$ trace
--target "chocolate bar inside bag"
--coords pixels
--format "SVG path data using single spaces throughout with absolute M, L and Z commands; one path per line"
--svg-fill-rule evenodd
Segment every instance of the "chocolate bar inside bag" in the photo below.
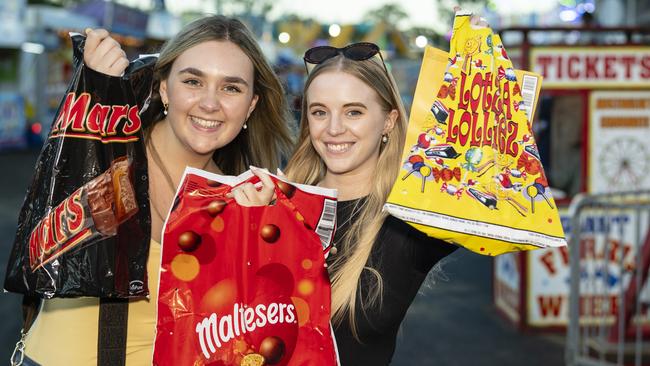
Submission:
M 9 261 L 4 286 L 5 290 L 44 298 L 85 296 L 108 297 L 125 297 L 144 296 L 148 294 L 146 267 L 150 236 L 150 217 L 148 203 L 148 183 L 141 114 L 150 94 L 155 57 L 144 57 L 132 62 L 122 77 L 113 77 L 93 71 L 83 64 L 84 36 L 72 34 L 75 71 L 65 96 L 60 105 L 36 165 L 34 175 L 19 216 L 17 231 Z

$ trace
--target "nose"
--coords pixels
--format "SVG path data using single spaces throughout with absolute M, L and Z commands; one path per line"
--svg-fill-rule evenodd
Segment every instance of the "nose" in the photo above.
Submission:
M 345 126 L 342 119 L 337 114 L 333 114 L 329 120 L 328 123 L 327 129 L 328 133 L 332 136 L 336 136 L 341 134 L 345 132 Z
M 218 93 L 213 90 L 205 90 L 200 97 L 199 106 L 200 108 L 208 113 L 218 111 L 220 108 L 220 101 L 218 97 Z

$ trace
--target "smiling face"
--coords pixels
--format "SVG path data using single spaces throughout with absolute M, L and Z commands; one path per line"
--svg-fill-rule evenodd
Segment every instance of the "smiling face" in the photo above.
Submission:
M 242 129 L 244 123 L 255 107 L 258 97 L 253 91 L 254 75 L 254 67 L 247 55 L 236 45 L 229 41 L 208 41 L 199 44 L 185 51 L 174 61 L 167 79 L 160 82 L 160 92 L 163 102 L 168 104 L 168 113 L 165 120 L 171 131 L 171 143 L 177 142 L 193 153 L 201 155 L 211 154 L 216 150 L 230 143 Z
M 327 71 L 315 77 L 306 92 L 307 102 L 307 117 L 311 142 L 328 169 L 325 175 L 353 175 L 365 177 L 371 177 L 377 165 L 382 136 L 393 128 L 398 111 L 386 111 L 382 108 L 378 94 L 369 86 L 353 75 L 340 71 Z

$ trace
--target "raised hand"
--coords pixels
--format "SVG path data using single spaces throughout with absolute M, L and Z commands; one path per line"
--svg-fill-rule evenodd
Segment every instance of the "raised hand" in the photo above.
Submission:
M 108 31 L 104 29 L 91 29 L 89 28 L 85 30 L 86 36 L 86 40 L 84 50 L 84 62 L 90 68 L 95 71 L 112 76 L 119 76 L 123 75 L 124 71 L 128 66 L 129 62 L 119 43 L 111 37 Z

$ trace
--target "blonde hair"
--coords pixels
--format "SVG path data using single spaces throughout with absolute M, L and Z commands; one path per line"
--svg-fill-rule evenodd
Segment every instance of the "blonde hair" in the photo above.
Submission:
M 366 266 L 378 234 L 387 215 L 382 209 L 398 174 L 407 125 L 406 114 L 394 81 L 382 64 L 373 59 L 362 61 L 354 61 L 338 55 L 315 67 L 308 77 L 305 84 L 305 95 L 302 102 L 302 111 L 298 144 L 286 169 L 289 179 L 306 184 L 315 184 L 322 180 L 326 171 L 326 166 L 311 143 L 307 116 L 307 92 L 314 79 L 325 72 L 344 72 L 361 80 L 375 91 L 383 110 L 388 113 L 392 110 L 397 110 L 399 114 L 394 127 L 388 134 L 388 142 L 381 144 L 377 166 L 370 185 L 370 192 L 359 212 L 359 216 L 350 227 L 338 245 L 340 250 L 329 269 L 332 283 L 332 320 L 338 324 L 348 316 L 354 336 L 358 338 L 356 326 L 355 313 L 358 297 L 363 294 L 359 299 L 364 310 L 380 302 L 383 289 L 381 274 L 371 266 Z M 365 269 L 376 282 L 363 292 L 359 287 L 361 276 Z
M 264 56 L 250 31 L 239 20 L 215 15 L 199 19 L 187 25 L 178 34 L 163 45 L 154 69 L 154 82 L 150 110 L 152 114 L 150 121 L 158 122 L 164 118 L 162 101 L 158 91 L 161 80 L 167 79 L 175 60 L 185 51 L 201 43 L 208 41 L 229 41 L 235 44 L 248 56 L 254 67 L 254 79 L 253 92 L 259 96 L 257 104 L 247 121 L 248 128 L 240 133 L 227 145 L 215 151 L 213 158 L 224 174 L 239 174 L 247 169 L 251 164 L 267 168 L 274 171 L 287 156 L 293 144 L 288 124 L 289 118 L 288 108 L 281 83 Z M 219 55 L 215 57 L 228 57 L 228 55 Z

